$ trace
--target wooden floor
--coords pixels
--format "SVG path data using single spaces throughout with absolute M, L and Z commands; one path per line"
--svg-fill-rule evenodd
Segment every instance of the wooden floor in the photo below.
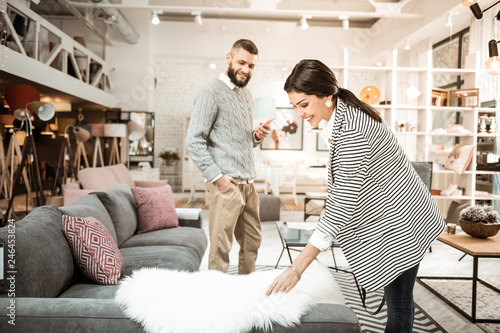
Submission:
M 457 260 L 464 254 L 439 241 L 435 241 L 432 246 L 432 253 L 427 253 L 420 266 L 418 276 L 472 276 L 472 257 L 467 256 L 460 261 Z M 415 301 L 433 318 L 450 333 L 460 332 L 473 333 L 485 333 L 483 329 L 467 320 L 425 288 L 416 282 L 414 294 Z M 282 249 L 281 242 L 274 222 L 262 222 L 262 229 L 263 239 L 256 265 L 275 265 Z M 495 275 L 500 276 L 500 261 L 492 259 L 480 259 L 479 275 Z M 300 212 L 281 211 L 281 221 L 301 221 L 304 213 Z M 237 265 L 239 246 L 235 240 L 230 255 L 231 265 Z M 320 254 L 317 258 L 327 265 L 333 265 L 332 254 L 328 251 Z M 335 254 L 338 266 L 348 266 L 341 250 L 336 248 Z M 203 210 L 203 226 L 208 236 L 208 210 Z M 202 261 L 201 270 L 208 270 L 208 249 Z M 285 252 L 279 264 L 284 265 L 291 264 Z M 500 332 L 500 330 L 488 331 L 494 333 Z M 296 256 L 299 252 L 291 254 Z

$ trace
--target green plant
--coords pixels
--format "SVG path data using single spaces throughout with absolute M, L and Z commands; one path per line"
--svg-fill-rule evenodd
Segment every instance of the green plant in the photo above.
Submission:
M 162 151 L 159 155 L 159 157 L 166 161 L 178 161 L 181 159 L 176 151 L 166 150 L 164 151 Z
M 491 206 L 487 205 L 474 205 L 466 208 L 462 210 L 459 214 L 459 219 L 471 222 L 484 223 L 497 223 L 499 215 L 497 211 L 493 210 Z

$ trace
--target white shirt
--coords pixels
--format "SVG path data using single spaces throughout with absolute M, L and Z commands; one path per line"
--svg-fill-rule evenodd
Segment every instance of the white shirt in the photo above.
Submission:
M 321 251 L 325 251 L 325 250 L 329 249 L 334 239 L 333 237 L 320 231 L 316 229 L 313 234 L 309 240 L 309 243 Z M 321 135 L 325 142 L 329 149 L 330 147 L 330 137 L 331 139 L 334 124 L 335 116 L 337 110 L 337 106 L 336 106 L 330 118 L 326 124 L 321 131 Z

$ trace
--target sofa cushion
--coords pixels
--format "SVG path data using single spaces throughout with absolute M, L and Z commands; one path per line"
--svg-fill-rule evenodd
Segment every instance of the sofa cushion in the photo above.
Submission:
M 94 281 L 100 284 L 111 285 L 116 285 L 123 271 L 123 258 L 119 249 L 106 227 L 98 220 L 92 217 L 86 217 L 86 218 L 63 215 L 63 221 L 64 231 L 76 262 L 83 272 Z
M 23 219 L 14 223 L 15 231 L 15 269 L 17 273 L 15 277 L 16 297 L 56 297 L 76 281 L 78 270 L 75 266 L 70 248 L 64 235 L 61 220 L 62 214 L 56 206 L 42 206 L 35 209 Z M 12 227 L 7 226 L 0 228 L 0 241 L 8 250 L 8 235 Z M 9 288 L 9 283 L 0 284 L 0 294 L 6 294 Z M 7 263 L 7 251 L 5 251 L 4 263 Z M 11 276 L 4 274 L 4 278 Z
M 108 190 L 100 192 L 93 192 L 100 200 L 108 212 L 113 223 L 117 235 L 118 245 L 120 247 L 122 243 L 133 235 L 134 235 L 137 229 L 137 213 L 135 200 L 130 188 L 127 184 L 118 184 Z
M 83 217 L 92 216 L 98 220 L 106 227 L 116 243 L 118 243 L 115 228 L 111 219 L 111 218 L 106 209 L 99 199 L 95 194 L 91 194 L 79 198 L 77 202 L 69 206 L 60 207 L 61 212 L 66 215 L 77 217 Z
M 104 167 L 92 168 L 87 168 L 83 169 L 78 172 L 78 179 L 83 189 L 98 190 L 105 190 L 110 188 L 119 183 L 118 179 L 116 178 L 115 174 L 109 166 Z
M 118 285 L 99 285 L 89 280 L 74 285 L 69 288 L 58 297 L 61 298 L 79 298 L 102 299 L 113 299 L 118 288 Z
M 136 187 L 131 189 L 134 196 L 137 208 L 138 220 L 138 229 L 137 233 L 139 234 L 162 229 L 177 227 L 180 225 L 177 216 L 172 191 L 170 185 L 166 185 L 161 187 L 145 188 Z
M 135 187 L 135 182 L 126 166 L 123 164 L 119 163 L 119 164 L 109 166 L 110 170 L 111 169 L 119 183 L 123 183 L 127 184 L 131 187 Z
M 168 246 L 147 246 L 127 248 L 120 249 L 124 258 L 125 268 L 123 275 L 125 276 L 129 275 L 135 270 L 145 267 L 156 267 L 172 269 L 193 272 L 199 270 L 201 262 L 197 252 L 193 249 L 188 247 L 170 245 Z
M 125 248 L 145 246 L 164 246 L 171 245 L 188 247 L 196 251 L 199 259 L 201 260 L 206 250 L 208 241 L 204 229 L 185 227 L 159 230 L 135 235 L 123 243 L 121 249 Z

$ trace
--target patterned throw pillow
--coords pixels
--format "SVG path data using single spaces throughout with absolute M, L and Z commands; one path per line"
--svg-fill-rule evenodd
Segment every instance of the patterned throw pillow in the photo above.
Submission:
M 170 185 L 166 185 L 161 187 L 145 188 L 135 187 L 131 189 L 135 199 L 138 213 L 138 234 L 156 230 L 175 227 L 179 226 L 178 218 L 176 212 L 172 191 Z
M 445 164 L 445 169 L 454 171 L 459 174 L 463 174 L 469 165 L 473 157 L 474 145 L 464 145 L 462 146 L 457 144 L 454 147 L 447 160 Z
M 97 283 L 105 285 L 113 285 L 118 284 L 118 281 L 124 270 L 124 261 L 121 253 L 116 243 L 106 227 L 100 221 L 93 217 L 74 217 L 63 214 L 63 225 L 64 231 L 72 252 L 77 264 L 84 274 Z

